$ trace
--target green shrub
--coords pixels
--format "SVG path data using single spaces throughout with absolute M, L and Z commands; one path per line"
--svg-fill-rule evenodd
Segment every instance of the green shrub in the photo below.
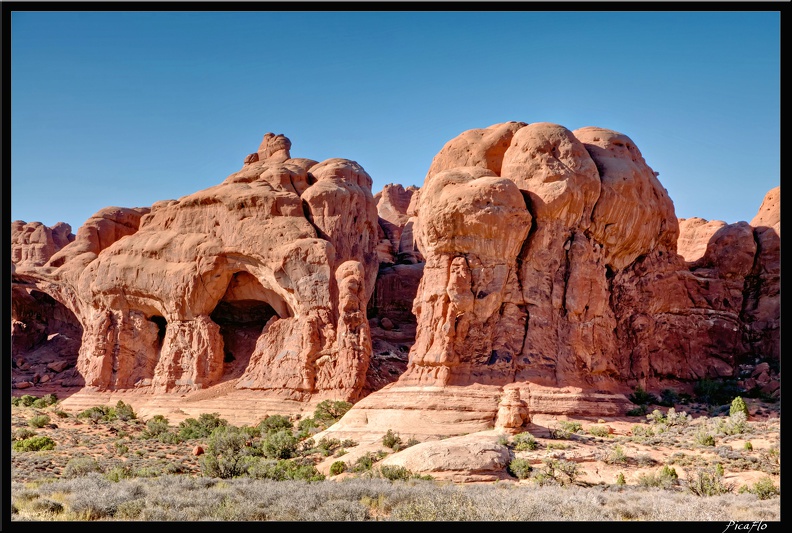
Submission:
M 398 451 L 401 449 L 402 441 L 399 435 L 394 433 L 391 429 L 388 429 L 382 440 L 382 444 L 387 447 L 393 449 L 394 451 Z
M 701 445 L 706 446 L 715 446 L 715 440 L 713 436 L 702 429 L 697 432 L 694 437 L 696 442 Z
M 330 455 L 335 451 L 341 447 L 341 443 L 338 439 L 330 438 L 323 438 L 319 440 L 316 446 L 316 450 L 324 456 L 326 457 Z
M 299 421 L 297 425 L 298 433 L 297 437 L 302 440 L 320 431 L 318 423 L 312 417 L 308 417 L 303 419 Z
M 522 432 L 514 435 L 513 440 L 513 446 L 516 451 L 532 451 L 538 449 L 539 445 L 535 438 L 531 433 L 527 432 Z
M 627 463 L 627 457 L 622 446 L 616 444 L 604 461 L 610 464 L 623 464 Z
M 124 455 L 128 453 L 129 451 L 129 447 L 125 444 L 121 442 L 115 442 L 114 444 L 116 449 L 116 453 L 119 455 Z
M 297 449 L 298 439 L 292 434 L 291 430 L 281 429 L 267 436 L 261 446 L 262 451 L 265 457 L 272 459 L 288 459 L 294 456 Z
M 238 427 L 227 425 L 221 425 L 214 429 L 207 442 L 205 453 L 201 458 L 201 469 L 203 474 L 209 477 L 216 477 L 224 479 L 238 477 L 245 474 L 250 466 L 253 453 L 251 447 L 247 446 L 248 436 Z
M 593 425 L 589 427 L 588 431 L 591 435 L 603 438 L 606 438 L 610 436 L 610 431 L 608 427 L 604 426 Z
M 313 419 L 317 422 L 317 424 L 324 428 L 328 427 L 336 422 L 354 405 L 345 401 L 338 401 L 324 400 L 316 406 Z
M 244 425 L 239 428 L 251 439 L 257 438 L 261 437 L 262 433 L 258 426 L 248 426 Z
M 527 459 L 521 458 L 514 458 L 508 465 L 507 470 L 509 474 L 519 479 L 527 479 L 530 475 L 533 469 L 530 463 Z
M 151 466 L 146 466 L 136 469 L 133 473 L 133 477 L 142 478 L 153 478 L 161 476 L 161 471 L 155 467 Z
M 368 452 L 358 458 L 352 466 L 350 471 L 357 473 L 361 473 L 369 471 L 372 469 L 374 463 L 378 461 L 385 456 L 380 453 Z
M 185 472 L 185 468 L 181 465 L 174 462 L 169 462 L 163 466 L 162 470 L 163 474 L 169 474 L 171 475 L 182 474 Z
M 669 426 L 673 426 L 684 427 L 689 425 L 692 420 L 692 418 L 687 412 L 683 411 L 677 412 L 674 407 L 668 408 L 664 421 L 664 423 Z
M 657 473 L 645 474 L 640 475 L 638 479 L 639 486 L 650 487 L 657 487 L 665 489 L 670 489 L 679 484 L 678 475 L 675 469 L 665 464 Z
M 74 457 L 68 461 L 63 471 L 63 476 L 69 478 L 84 476 L 92 472 L 103 473 L 103 468 L 93 457 Z
M 549 482 L 554 482 L 563 485 L 568 485 L 574 482 L 579 473 L 579 469 L 577 463 L 561 459 L 548 458 L 543 460 L 545 467 L 540 475 L 534 476 L 536 480 L 541 486 Z
M 616 485 L 620 485 L 621 486 L 626 485 L 626 482 L 625 477 L 623 473 L 619 472 L 616 479 Z
M 155 415 L 146 422 L 146 428 L 142 434 L 142 438 L 147 439 L 159 436 L 161 434 L 169 430 L 169 422 L 167 418 L 162 415 Z
M 62 513 L 64 511 L 64 507 L 61 503 L 45 498 L 40 498 L 30 503 L 30 510 L 36 513 L 47 515 L 54 515 Z
M 48 407 L 57 403 L 57 398 L 55 394 L 48 394 L 44 396 L 33 401 L 34 402 L 30 405 L 35 408 L 44 408 Z
M 12 440 L 24 440 L 32 437 L 36 435 L 35 431 L 31 430 L 27 428 L 23 427 L 16 430 L 15 431 L 12 436 Z
M 694 391 L 698 400 L 709 405 L 722 405 L 730 402 L 742 392 L 735 380 L 718 380 L 702 379 L 695 384 Z
M 198 419 L 190 418 L 183 421 L 179 424 L 178 433 L 180 438 L 187 440 L 203 438 L 209 437 L 216 428 L 223 426 L 227 426 L 228 422 L 224 419 L 220 418 L 218 413 L 201 413 Z
M 639 386 L 635 388 L 633 393 L 629 395 L 629 400 L 633 403 L 639 405 L 646 405 L 658 403 L 656 397 L 650 393 L 649 393 Z
M 551 429 L 551 434 L 552 438 L 559 439 L 569 439 L 572 435 L 581 431 L 583 426 L 578 422 L 564 421 L 558 421 L 558 427 Z
M 744 400 L 740 396 L 736 396 L 732 402 L 730 408 L 730 416 L 732 416 L 739 412 L 743 412 L 747 420 L 749 416 L 749 411 L 747 406 Z
M 646 414 L 648 410 L 647 406 L 645 405 L 640 405 L 637 407 L 626 411 L 626 416 L 642 416 Z
M 290 419 L 282 415 L 273 415 L 267 417 L 259 423 L 257 427 L 264 436 L 284 429 L 289 430 L 293 430 L 293 424 Z
M 115 411 L 113 408 L 106 406 L 94 406 L 79 413 L 78 412 L 77 419 L 86 419 L 94 423 L 105 422 L 114 420 L 116 418 Z
M 175 431 L 166 431 L 161 433 L 156 436 L 156 440 L 162 443 L 167 444 L 178 444 L 184 441 Z
M 316 470 L 315 466 L 311 464 L 298 463 L 293 460 L 288 460 L 284 459 L 278 460 L 257 459 L 250 467 L 248 471 L 248 475 L 256 479 L 265 479 L 277 481 L 291 480 L 318 481 L 324 480 L 325 476 Z
M 775 496 L 780 496 L 780 490 L 775 485 L 770 477 L 764 477 L 755 482 L 752 488 L 748 489 L 748 492 L 755 494 L 761 500 L 765 500 Z
M 70 415 L 66 412 L 62 410 L 58 409 L 55 409 L 53 412 L 57 417 L 62 418 L 68 418 Z
M 332 463 L 330 470 L 330 475 L 338 475 L 342 473 L 346 470 L 346 466 L 347 466 L 345 462 L 340 460 Z
M 51 422 L 50 416 L 43 414 L 41 415 L 37 415 L 32 417 L 28 421 L 28 425 L 35 428 L 42 428 Z
M 746 441 L 744 445 L 744 449 L 747 451 L 752 451 L 753 449 L 752 443 L 750 441 Z
M 649 423 L 654 425 L 661 424 L 665 423 L 665 416 L 660 410 L 656 409 L 651 412 L 652 413 L 645 415 Z
M 117 417 L 119 420 L 126 421 L 136 419 L 136 415 L 131 405 L 127 404 L 120 400 L 119 400 L 116 405 L 114 410 L 116 419 Z
M 644 425 L 637 424 L 632 426 L 631 431 L 634 436 L 645 437 L 649 437 L 654 436 L 654 431 L 652 427 Z
M 692 493 L 698 496 L 712 496 L 729 493 L 733 491 L 733 484 L 723 483 L 722 475 L 719 474 L 715 468 L 710 467 L 705 469 L 698 469 L 694 476 L 688 476 L 688 490 Z
M 744 412 L 740 411 L 735 411 L 735 413 L 727 417 L 719 419 L 716 425 L 715 429 L 718 433 L 722 433 L 728 435 L 735 435 L 744 433 L 748 428 L 747 420 Z
M 378 474 L 382 477 L 391 481 L 402 480 L 407 480 L 413 477 L 413 473 L 403 466 L 389 465 L 383 465 L 378 470 Z
M 667 407 L 673 407 L 680 399 L 678 394 L 674 390 L 670 389 L 665 389 L 661 391 L 660 398 L 657 404 Z
M 46 436 L 34 436 L 21 440 L 12 441 L 12 449 L 15 451 L 25 452 L 32 451 L 51 450 L 55 448 L 56 444 L 54 440 Z
M 109 480 L 114 482 L 118 482 L 123 479 L 133 478 L 132 470 L 130 466 L 126 465 L 118 465 L 113 467 L 105 473 L 105 477 Z
M 20 397 L 16 397 L 12 399 L 12 405 L 15 406 L 29 407 L 33 405 L 36 400 L 38 400 L 38 397 L 29 394 L 25 394 Z

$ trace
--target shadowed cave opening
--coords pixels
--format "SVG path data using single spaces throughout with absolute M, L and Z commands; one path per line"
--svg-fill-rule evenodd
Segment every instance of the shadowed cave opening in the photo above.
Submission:
M 49 374 L 48 378 L 77 386 L 85 384 L 75 367 L 82 340 L 83 328 L 74 313 L 56 299 L 42 291 L 17 287 L 12 289 L 12 319 L 18 323 L 12 326 L 11 346 L 13 375 L 20 381 L 30 381 L 37 372 L 42 376 Z M 21 369 L 17 364 L 18 360 L 26 362 Z M 51 363 L 60 363 L 52 369 L 46 366 Z
M 148 319 L 153 322 L 157 325 L 158 329 L 158 337 L 157 341 L 156 350 L 157 354 L 159 354 L 162 348 L 164 340 L 167 330 L 167 320 L 162 316 L 157 315 L 153 315 Z
M 265 289 L 254 276 L 246 272 L 239 272 L 234 274 L 224 295 L 209 316 L 219 326 L 224 345 L 225 378 L 239 377 L 246 368 L 264 327 L 272 318 L 278 319 L 290 316 L 286 303 L 273 291 Z

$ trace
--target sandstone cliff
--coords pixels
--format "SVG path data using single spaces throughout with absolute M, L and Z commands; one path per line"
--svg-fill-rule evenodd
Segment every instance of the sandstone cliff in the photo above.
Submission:
M 160 392 L 208 387 L 230 377 L 238 378 L 237 388 L 256 389 L 293 398 L 316 395 L 355 400 L 363 387 L 372 345 L 365 310 L 377 276 L 378 219 L 368 174 L 352 160 L 332 159 L 322 162 L 289 158 L 290 141 L 281 135 L 266 134 L 257 153 L 246 158 L 243 168 L 216 186 L 179 199 L 157 202 L 149 209 L 108 209 L 87 220 L 74 241 L 53 254 L 45 266 L 41 257 L 20 246 L 16 258 L 34 257 L 37 263 L 17 262 L 15 276 L 18 286 L 50 294 L 73 313 L 83 329 L 78 366 L 87 386 L 103 390 L 147 387 Z
M 571 131 L 558 124 L 510 122 L 468 131 L 449 141 L 433 160 L 421 189 L 390 184 L 374 197 L 371 177 L 354 160 L 290 158 L 291 141 L 269 132 L 239 170 L 214 187 L 145 208 L 105 208 L 92 217 L 73 236 L 65 223 L 52 228 L 16 221 L 12 226 L 14 356 L 39 348 L 51 334 L 67 331 L 81 340 L 71 348 L 72 380 L 81 379 L 87 390 L 168 393 L 206 389 L 222 383 L 264 397 L 314 403 L 324 398 L 359 401 L 336 429 L 430 425 L 433 431 L 456 434 L 497 425 L 516 431 L 535 413 L 623 413 L 631 388 L 685 387 L 702 378 L 735 378 L 740 364 L 758 357 L 779 358 L 780 317 L 780 188 L 771 190 L 751 224 L 676 218 L 672 201 L 630 137 L 594 126 Z

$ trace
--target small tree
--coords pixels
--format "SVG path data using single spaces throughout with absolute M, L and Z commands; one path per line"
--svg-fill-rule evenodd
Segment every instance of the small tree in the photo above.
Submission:
M 209 437 L 205 454 L 201 458 L 201 464 L 202 472 L 207 476 L 227 479 L 241 476 L 246 473 L 252 462 L 253 450 L 247 445 L 249 436 L 243 431 L 235 426 L 225 425 L 216 428 Z
M 734 416 L 736 413 L 741 412 L 745 414 L 747 420 L 749 416 L 749 411 L 747 406 L 744 400 L 739 396 L 734 398 L 731 404 L 730 411 L 730 416 Z
M 115 416 L 122 421 L 126 421 L 131 420 L 136 418 L 136 415 L 131 405 L 127 404 L 120 400 L 116 403 L 115 412 Z
M 344 401 L 338 401 L 324 400 L 316 406 L 313 419 L 319 424 L 326 428 L 338 421 L 352 407 L 351 403 Z

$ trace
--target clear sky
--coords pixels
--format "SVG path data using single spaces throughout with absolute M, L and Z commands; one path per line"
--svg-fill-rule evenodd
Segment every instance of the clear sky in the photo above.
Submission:
M 432 159 L 446 142 L 463 131 L 507 121 L 554 122 L 571 129 L 595 125 L 625 133 L 634 141 L 671 196 L 678 217 L 698 217 L 734 222 L 753 219 L 766 192 L 780 183 L 780 14 L 772 11 L 454 12 L 16 12 L 11 13 L 11 220 L 70 223 L 75 233 L 88 217 L 105 206 L 139 207 L 189 194 L 219 183 L 242 166 L 243 157 L 256 150 L 265 132 L 283 133 L 292 140 L 291 157 L 355 159 L 374 179 L 373 193 L 388 183 L 420 186 Z

